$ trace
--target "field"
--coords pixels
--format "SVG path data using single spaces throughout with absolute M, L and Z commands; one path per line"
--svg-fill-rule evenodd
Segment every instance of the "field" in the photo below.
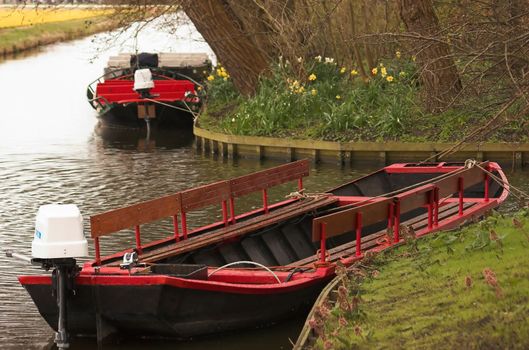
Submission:
M 0 7 L 0 54 L 6 55 L 16 53 L 52 43 L 78 38 L 99 32 L 114 29 L 117 25 L 109 15 L 112 10 L 103 8 L 73 6 L 65 7 Z
M 45 23 L 84 19 L 96 17 L 110 13 L 109 9 L 74 7 L 0 7 L 0 28 L 8 28 L 28 26 L 32 26 Z

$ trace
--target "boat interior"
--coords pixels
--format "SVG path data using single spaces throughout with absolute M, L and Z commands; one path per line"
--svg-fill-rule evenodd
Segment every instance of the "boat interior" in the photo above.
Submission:
M 91 264 L 112 267 L 119 266 L 124 252 L 101 258 L 98 253 L 99 238 L 129 227 L 136 227 L 136 249 L 140 262 L 151 266 L 150 273 L 201 278 L 204 267 L 218 267 L 234 265 L 238 268 L 253 268 L 252 263 L 284 271 L 311 270 L 320 259 L 321 251 L 325 249 L 325 262 L 335 262 L 391 241 L 393 229 L 404 227 L 418 233 L 434 229 L 438 223 L 482 203 L 486 198 L 498 198 L 503 190 L 496 182 L 490 181 L 479 167 L 466 169 L 463 163 L 396 164 L 332 189 L 325 194 L 304 197 L 302 179 L 309 174 L 309 161 L 302 160 L 230 180 L 222 181 L 151 201 L 97 215 L 91 218 L 92 234 L 96 244 L 96 260 Z M 174 223 L 174 235 L 167 239 L 142 245 L 140 239 L 140 224 L 171 216 Z M 188 232 L 185 214 L 213 204 L 221 204 L 224 220 Z M 294 181 L 298 183 L 299 197 L 273 204 L 268 203 L 267 190 L 276 185 Z M 263 193 L 263 208 L 234 216 L 235 198 L 258 191 Z M 398 221 L 394 221 L 393 206 L 399 202 Z M 328 226 L 326 237 L 322 232 L 322 223 Z M 492 167 L 491 172 L 499 177 L 498 169 Z M 357 216 L 363 215 L 363 226 Z M 489 168 L 489 162 L 481 165 Z

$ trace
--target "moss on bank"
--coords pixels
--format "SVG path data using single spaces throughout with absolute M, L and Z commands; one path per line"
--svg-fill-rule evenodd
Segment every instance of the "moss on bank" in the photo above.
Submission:
M 494 349 L 498 348 L 525 349 L 529 347 L 529 261 L 529 211 L 525 209 L 513 216 L 505 217 L 495 214 L 484 221 L 456 231 L 448 232 L 418 240 L 410 240 L 408 244 L 379 256 L 368 271 L 356 271 L 356 276 L 347 276 L 347 295 L 348 305 L 340 302 L 333 306 L 323 306 L 317 314 L 325 320 L 322 326 L 318 326 L 318 320 L 311 320 L 313 326 L 320 332 L 320 337 L 311 345 L 316 349 L 370 349 L 374 348 L 391 349 L 399 348 L 414 349 L 461 348 L 470 349 Z
M 0 29 L 0 53 L 5 55 L 15 53 L 45 45 L 57 42 L 79 38 L 92 34 L 113 29 L 117 26 L 112 20 L 105 16 L 78 19 L 56 22 L 43 23 L 30 26 Z

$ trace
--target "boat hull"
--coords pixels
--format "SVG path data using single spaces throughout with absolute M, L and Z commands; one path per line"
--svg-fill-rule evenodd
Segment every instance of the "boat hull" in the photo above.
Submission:
M 111 108 L 105 112 L 98 115 L 99 119 L 104 126 L 115 126 L 133 128 L 145 128 L 146 124 L 144 119 L 138 118 L 138 105 L 135 103 L 130 103 L 125 105 L 116 104 Z M 156 104 L 155 107 L 156 117 L 150 120 L 151 127 L 155 127 L 164 128 L 169 127 L 173 128 L 190 129 L 193 125 L 193 117 L 191 113 L 175 109 L 164 105 Z M 168 105 L 180 108 L 182 107 L 175 103 L 168 103 Z
M 249 294 L 182 288 L 161 284 L 135 286 L 131 285 L 76 285 L 76 293 L 68 298 L 67 311 L 68 329 L 71 334 L 96 336 L 98 324 L 106 329 L 104 333 L 118 333 L 122 335 L 137 335 L 157 337 L 171 337 L 186 338 L 194 336 L 243 329 L 264 327 L 283 319 L 290 318 L 309 309 L 329 279 L 325 278 L 306 287 L 286 292 Z M 38 284 L 25 284 L 24 286 L 37 306 L 41 315 L 52 328 L 56 331 L 58 319 L 58 307 L 55 299 L 52 295 L 51 284 L 42 283 Z

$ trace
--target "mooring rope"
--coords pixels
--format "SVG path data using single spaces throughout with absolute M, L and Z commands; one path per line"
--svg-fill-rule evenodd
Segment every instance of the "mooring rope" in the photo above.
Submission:
M 519 188 L 509 183 L 507 183 L 502 179 L 494 174 L 490 171 L 484 168 L 480 165 L 476 163 L 475 165 L 487 174 L 497 183 L 503 188 L 510 194 L 521 201 L 528 200 L 529 200 L 529 194 L 525 192 Z M 514 191 L 511 190 L 517 191 L 518 195 L 512 192 Z
M 155 103 L 171 108 L 182 111 L 191 113 L 193 116 L 194 121 L 198 116 L 198 114 L 191 110 L 191 108 L 187 105 L 186 101 L 181 101 L 186 105 L 187 109 L 187 110 L 183 108 L 169 104 L 159 101 L 149 98 L 143 98 L 146 100 Z

